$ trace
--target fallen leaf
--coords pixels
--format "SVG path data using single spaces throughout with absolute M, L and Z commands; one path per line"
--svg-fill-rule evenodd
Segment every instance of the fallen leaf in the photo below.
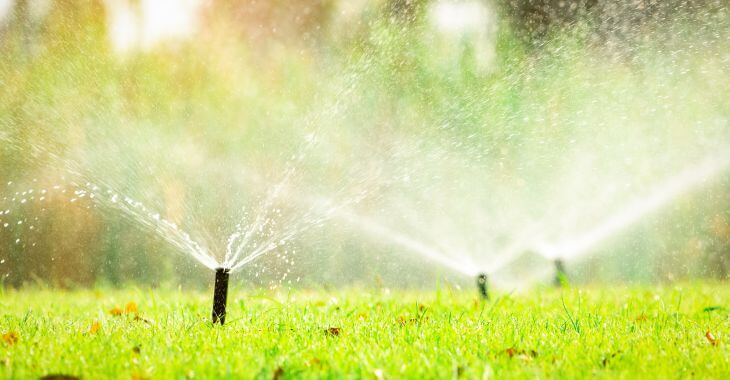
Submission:
M 417 323 L 421 321 L 428 321 L 430 317 L 416 318 L 411 318 L 407 319 L 407 318 L 401 315 L 395 321 L 401 325 L 405 325 L 407 324 L 412 325 Z
M 13 331 L 10 331 L 2 335 L 2 339 L 7 345 L 11 346 L 17 343 L 19 339 L 19 334 Z
M 42 380 L 79 380 L 80 378 L 76 376 L 71 375 L 59 374 L 51 374 L 43 376 L 39 379 Z
M 616 356 L 622 352 L 622 351 L 619 350 L 619 351 L 612 353 L 609 355 L 603 357 L 602 362 L 603 367 L 606 367 L 609 363 L 609 361 L 616 357 Z
M 92 322 L 89 329 L 89 333 L 91 334 L 95 334 L 101 329 L 101 325 L 100 322 L 97 321 L 93 321 L 95 322 Z
M 529 361 L 538 356 L 537 351 L 533 350 L 525 351 L 527 350 L 518 349 L 511 347 L 503 351 L 504 354 L 511 358 L 516 356 L 520 359 L 524 360 Z
M 125 313 L 127 314 L 136 313 L 134 314 L 138 313 L 138 308 L 136 303 L 132 301 L 132 302 L 127 303 L 127 304 L 125 307 Z
M 309 367 L 316 365 L 318 365 L 322 362 L 317 358 L 315 357 L 311 359 L 305 364 Z
M 337 327 L 331 327 L 325 330 L 326 333 L 331 336 L 339 336 L 341 332 L 341 328 Z
M 141 350 L 141 348 L 138 344 L 138 346 L 134 346 L 132 349 L 133 353 L 138 354 L 140 354 Z
M 111 309 L 110 308 L 109 312 L 111 315 L 116 316 L 121 316 L 123 313 L 122 309 L 118 308 L 119 307 L 115 307 Z
M 150 319 L 145 318 L 137 314 L 134 318 L 134 321 L 137 321 L 145 323 L 149 325 L 154 325 L 154 321 Z
M 706 330 L 705 336 L 709 343 L 713 346 L 718 346 L 719 342 L 709 330 L 707 332 Z
M 277 367 L 272 377 L 272 380 L 280 380 L 282 377 L 283 379 L 284 371 L 282 367 L 281 367 Z

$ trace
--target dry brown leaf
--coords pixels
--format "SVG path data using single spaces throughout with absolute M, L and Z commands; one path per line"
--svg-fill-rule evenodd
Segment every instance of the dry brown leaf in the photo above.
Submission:
M 602 362 L 602 364 L 605 368 L 610 362 L 610 361 L 618 355 L 622 353 L 622 351 L 620 350 L 603 357 Z
M 325 331 L 327 335 L 332 336 L 339 336 L 341 333 L 341 328 L 339 327 L 331 327 L 325 330 Z
M 396 320 L 397 323 L 403 326 L 407 324 L 412 325 L 422 322 L 425 322 L 429 320 L 429 317 L 417 318 L 411 318 L 407 319 L 407 318 L 401 315 Z
M 9 332 L 3 334 L 2 337 L 3 342 L 8 345 L 11 346 L 17 343 L 19 339 L 19 334 L 13 331 L 9 331 Z
M 282 377 L 283 379 L 284 371 L 282 367 L 281 367 L 277 367 L 272 377 L 272 380 L 280 380 Z
M 138 308 L 136 303 L 132 301 L 130 301 L 125 307 L 125 313 L 127 314 L 136 313 L 134 314 L 138 313 Z
M 524 360 L 529 361 L 538 356 L 537 351 L 533 350 L 528 351 L 520 349 L 515 349 L 513 346 L 503 351 L 503 353 L 511 358 L 516 356 L 520 359 Z
M 719 342 L 709 330 L 707 330 L 705 334 L 705 336 L 709 343 L 713 346 L 718 346 Z
M 101 325 L 100 322 L 96 321 L 95 321 L 93 322 L 92 322 L 89 328 L 89 331 L 87 331 L 91 334 L 95 334 L 101 329 Z
M 138 314 L 134 316 L 134 321 L 137 321 L 145 323 L 149 325 L 154 325 L 154 321 L 150 319 L 143 317 Z

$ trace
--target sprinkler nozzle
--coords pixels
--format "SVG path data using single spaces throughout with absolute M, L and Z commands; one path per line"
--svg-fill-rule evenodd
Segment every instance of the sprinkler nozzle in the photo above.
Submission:
M 557 287 L 561 287 L 567 284 L 567 274 L 563 260 L 558 258 L 554 260 L 555 270 L 555 274 L 554 285 Z
M 489 300 L 488 285 L 488 278 L 486 273 L 480 273 L 477 277 L 476 281 L 479 292 L 483 300 Z
M 230 268 L 217 268 L 215 277 L 213 306 L 212 315 L 212 324 L 220 323 L 222 326 L 225 322 L 227 299 L 228 287 Z

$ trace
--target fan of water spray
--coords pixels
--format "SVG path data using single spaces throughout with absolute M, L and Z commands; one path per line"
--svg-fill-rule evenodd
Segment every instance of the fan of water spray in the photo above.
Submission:
M 192 170 L 183 168 L 182 171 L 195 172 L 201 171 L 209 175 L 219 173 L 227 181 L 228 189 L 220 191 L 234 193 L 235 197 L 226 197 L 231 205 L 223 210 L 224 216 L 212 226 L 196 219 L 198 205 L 184 198 L 178 208 L 183 212 L 170 212 L 165 198 L 171 177 L 180 169 L 161 161 L 153 160 L 169 145 L 169 141 L 150 141 L 150 136 L 133 136 L 129 130 L 124 136 L 113 137 L 113 131 L 99 130 L 86 136 L 96 142 L 92 147 L 84 146 L 76 151 L 66 147 L 63 155 L 57 150 L 58 142 L 44 136 L 31 144 L 41 153 L 43 164 L 60 170 L 67 178 L 63 187 L 71 190 L 69 202 L 87 202 L 111 217 L 121 216 L 136 226 L 150 232 L 207 268 L 216 271 L 218 277 L 225 276 L 225 280 L 216 281 L 216 287 L 227 285 L 228 275 L 241 270 L 262 256 L 276 252 L 288 265 L 291 261 L 286 257 L 290 243 L 309 229 L 323 224 L 339 209 L 360 201 L 370 192 L 369 183 L 377 171 L 350 170 L 344 179 L 333 184 L 319 183 L 325 195 L 315 202 L 293 205 L 289 198 L 293 188 L 299 190 L 318 178 L 309 178 L 312 156 L 315 152 L 324 121 L 335 123 L 354 99 L 351 95 L 357 83 L 357 73 L 339 78 L 332 104 L 318 107 L 303 119 L 303 142 L 290 159 L 286 160 L 281 175 L 270 175 L 267 170 L 242 169 L 231 170 L 239 165 L 211 158 L 194 161 Z M 143 183 L 150 180 L 156 185 L 154 189 L 130 192 L 128 184 L 135 182 Z M 223 322 L 225 304 L 218 295 L 223 293 L 217 290 L 218 317 L 213 319 Z M 147 145 L 125 146 L 124 141 L 149 141 Z M 180 161 L 186 165 L 190 150 L 171 151 L 185 156 Z M 2 146 L 25 153 L 21 144 Z M 3 133 L 0 138 L 4 140 L 15 141 L 12 137 Z M 196 155 L 201 156 L 199 147 L 192 146 Z

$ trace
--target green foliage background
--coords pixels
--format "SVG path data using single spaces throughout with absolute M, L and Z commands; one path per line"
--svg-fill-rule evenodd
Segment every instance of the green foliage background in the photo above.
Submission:
M 566 187 L 555 182 L 557 167 L 584 151 L 569 148 L 575 139 L 610 156 L 629 153 L 667 160 L 663 172 L 644 173 L 647 183 L 712 150 L 727 147 L 730 85 L 727 7 L 715 2 L 681 3 L 656 17 L 619 18 L 623 23 L 602 25 L 599 11 L 590 7 L 533 35 L 524 12 L 501 6 L 494 67 L 484 70 L 474 65 L 475 46 L 466 38 L 459 49 L 436 42 L 425 13 L 427 2 L 373 1 L 354 22 L 339 24 L 333 1 L 245 3 L 218 1 L 205 10 L 201 31 L 192 39 L 122 56 L 114 53 L 108 41 L 103 7 L 99 1 L 55 2 L 45 20 L 33 22 L 18 11 L 0 29 L 0 185 L 1 206 L 14 211 L 2 220 L 32 220 L 33 231 L 17 227 L 0 229 L 0 273 L 4 285 L 19 286 L 33 280 L 63 286 L 110 284 L 206 283 L 210 274 L 168 245 L 113 212 L 103 212 L 50 196 L 47 203 L 18 204 L 13 193 L 65 184 L 75 173 L 140 200 L 204 238 L 218 250 L 225 242 L 221 240 L 238 221 L 229 210 L 257 204 L 269 185 L 254 184 L 244 173 L 257 173 L 264 183 L 274 183 L 312 133 L 322 140 L 299 164 L 298 191 L 326 195 L 364 167 L 386 172 L 382 178 L 399 178 L 401 167 L 428 168 L 416 187 L 437 194 L 433 201 L 455 209 L 470 206 L 431 190 L 450 166 L 430 165 L 444 157 L 473 166 L 537 205 L 560 198 Z M 730 246 L 728 175 L 644 222 L 598 254 L 576 264 L 576 279 L 653 281 L 702 276 L 728 277 Z M 289 269 L 306 284 L 386 281 L 402 285 L 432 284 L 434 275 L 452 275 L 394 247 L 362 239 L 357 231 L 332 223 L 304 234 L 296 241 L 298 265 Z M 248 280 L 260 285 L 278 281 L 280 272 Z M 380 194 L 363 207 L 381 209 Z M 638 15 L 643 10 L 623 8 L 616 15 Z M 263 258 L 260 265 L 280 266 L 273 258 Z M 455 179 L 456 186 L 468 187 L 467 180 Z M 626 149 L 623 141 L 639 141 Z M 537 188 L 549 195 L 531 195 Z M 591 198 L 576 195 L 576 203 Z

